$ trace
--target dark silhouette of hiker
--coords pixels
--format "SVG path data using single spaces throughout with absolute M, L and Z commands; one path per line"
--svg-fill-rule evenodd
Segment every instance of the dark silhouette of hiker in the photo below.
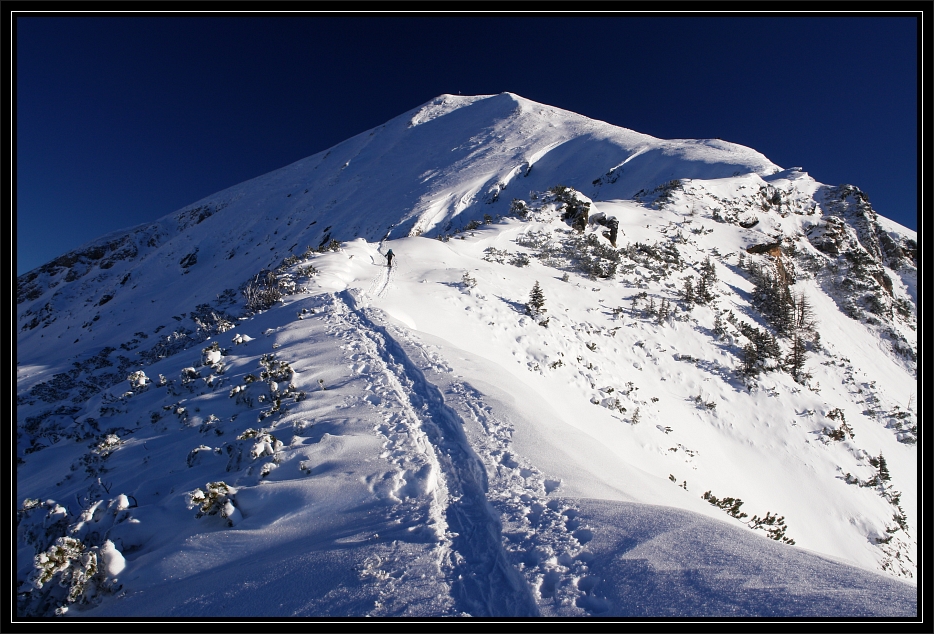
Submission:
M 386 255 L 386 257 L 388 261 L 388 267 L 391 268 L 394 255 L 392 249 L 389 249 Z

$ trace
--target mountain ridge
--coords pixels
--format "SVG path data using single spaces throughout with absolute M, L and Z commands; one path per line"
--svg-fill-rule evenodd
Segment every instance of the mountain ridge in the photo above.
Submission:
M 658 600 L 644 599 L 659 614 L 759 614 L 738 589 L 718 583 L 727 568 L 705 568 L 649 526 L 688 511 L 771 539 L 767 549 L 750 541 L 719 561 L 777 562 L 788 547 L 846 561 L 860 590 L 846 596 L 846 610 L 873 614 L 870 569 L 913 580 L 918 510 L 916 495 L 917 235 L 878 215 L 858 187 L 821 185 L 798 168 L 782 170 L 756 151 L 717 140 L 663 141 L 504 93 L 478 97 L 441 96 L 327 150 L 205 198 L 151 223 L 108 234 L 17 278 L 17 501 L 20 511 L 17 573 L 26 612 L 142 609 L 145 594 L 175 576 L 214 585 L 200 542 L 229 566 L 254 557 L 249 531 L 275 541 L 302 534 L 357 572 L 347 595 L 328 588 L 335 601 L 292 607 L 299 613 L 398 615 L 506 614 L 571 616 L 642 613 L 626 596 L 626 569 L 601 565 L 595 556 L 647 556 L 659 575 L 640 574 L 647 583 L 680 583 L 698 574 L 720 590 L 690 594 L 670 612 Z M 73 550 L 54 577 L 78 594 L 73 602 L 34 577 L 33 559 L 69 536 L 110 571 L 91 588 L 71 572 L 81 559 Z M 806 587 L 787 567 L 770 582 L 743 563 L 747 583 L 768 585 L 768 609 L 783 614 L 781 594 L 793 584 L 806 614 L 842 614 L 825 591 Z M 643 513 L 632 544 L 611 517 L 631 514 L 622 501 L 676 510 Z M 202 597 L 175 615 L 228 611 L 217 598 Z M 911 608 L 910 587 L 890 582 L 899 610 Z M 544 292 L 544 306 L 529 308 L 532 282 Z M 807 559 L 831 586 L 835 573 Z M 389 246 L 397 255 L 391 270 L 382 265 Z M 491 571 L 490 587 L 470 581 Z M 225 535 L 240 545 L 224 551 Z

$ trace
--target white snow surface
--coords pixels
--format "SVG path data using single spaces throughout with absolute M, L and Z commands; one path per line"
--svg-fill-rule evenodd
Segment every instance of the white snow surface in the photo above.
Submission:
M 19 322 L 47 320 L 18 333 L 16 502 L 53 499 L 75 518 L 95 500 L 114 500 L 100 550 L 104 568 L 120 585 L 68 610 L 67 617 L 510 616 L 586 617 L 783 616 L 912 616 L 917 612 L 918 445 L 906 443 L 894 413 L 918 407 L 914 366 L 893 351 L 878 329 L 845 315 L 817 276 L 800 271 L 794 288 L 808 294 L 819 323 L 821 348 L 808 355 L 806 384 L 776 370 L 747 383 L 738 374 L 743 343 L 737 331 L 713 335 L 715 312 L 729 310 L 762 326 L 749 300 L 752 284 L 735 263 L 746 247 L 804 233 L 820 221 L 820 184 L 798 170 L 782 170 L 751 149 L 717 140 L 664 141 L 505 93 L 478 97 L 443 96 L 326 151 L 217 194 L 149 225 L 110 235 L 19 279 L 40 289 L 17 307 Z M 560 184 L 575 188 L 596 213 L 619 222 L 618 246 L 676 239 L 685 270 L 667 279 L 639 266 L 603 280 L 538 259 L 529 237 L 572 235 L 553 205 L 522 219 L 507 216 L 510 201 Z M 218 301 L 260 272 L 335 238 L 341 249 L 307 254 L 281 268 L 301 283 L 269 309 L 249 312 L 177 353 L 143 363 L 137 354 L 165 335 L 182 341 L 198 303 L 235 313 L 244 301 L 237 291 Z M 35 397 L 35 389 L 107 347 L 144 375 L 69 400 Z M 676 304 L 684 275 L 697 273 L 710 254 L 717 272 L 717 302 L 657 323 L 631 308 L 639 291 Z M 781 189 L 793 214 L 742 207 L 760 222 L 749 228 L 712 220 L 714 207 L 746 204 L 744 196 L 768 187 Z M 220 509 L 197 518 L 190 493 L 221 481 L 231 488 Z M 783 517 L 792 546 L 746 524 L 768 513 Z M 895 297 L 916 298 L 916 270 L 889 270 Z M 866 482 L 877 472 L 868 460 L 884 454 L 891 480 L 877 487 L 848 484 L 845 473 Z M 546 327 L 524 310 L 536 281 L 545 295 Z M 736 520 L 701 496 L 741 498 L 746 518 Z M 17 544 L 16 577 L 29 577 L 36 547 Z M 666 204 L 652 204 L 655 187 L 678 178 L 682 185 Z M 844 411 L 852 436 L 830 440 L 834 408 Z M 61 429 L 36 436 L 28 417 L 41 414 Z M 880 217 L 880 225 L 895 239 L 916 239 L 914 233 Z M 891 493 L 898 490 L 907 525 L 895 531 Z M 450 232 L 486 215 L 489 221 L 444 240 Z M 264 354 L 290 365 L 276 375 Z M 526 266 L 508 264 L 519 252 L 530 256 Z M 892 322 L 913 343 L 911 324 Z M 79 382 L 104 371 L 73 371 Z M 592 221 L 584 232 L 606 242 Z

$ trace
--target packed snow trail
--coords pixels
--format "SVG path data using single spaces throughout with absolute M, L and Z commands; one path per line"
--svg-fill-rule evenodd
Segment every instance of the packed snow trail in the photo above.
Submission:
M 461 428 L 462 422 L 457 414 L 446 405 L 438 389 L 428 381 L 386 329 L 371 320 L 348 290 L 336 295 L 346 308 L 343 318 L 356 325 L 359 335 L 369 341 L 368 348 L 374 346 L 387 371 L 385 375 L 392 383 L 393 392 L 403 400 L 409 431 L 419 432 L 431 445 L 421 448 L 430 461 L 416 473 L 430 482 L 433 476 L 440 479 L 439 485 L 432 488 L 435 510 L 431 513 L 437 530 L 443 529 L 436 507 L 445 504 L 444 517 L 448 530 L 440 535 L 439 552 L 442 566 L 450 568 L 451 590 L 460 611 L 475 616 L 538 616 L 536 603 L 523 579 L 507 560 L 502 544 L 501 527 L 486 498 L 488 482 L 483 464 L 472 450 Z M 438 468 L 441 472 L 433 475 L 432 468 Z
M 372 297 L 382 297 L 388 289 L 392 274 L 393 269 L 391 267 L 379 265 L 382 267 L 379 273 L 373 281 L 369 289 L 365 292 L 365 296 Z

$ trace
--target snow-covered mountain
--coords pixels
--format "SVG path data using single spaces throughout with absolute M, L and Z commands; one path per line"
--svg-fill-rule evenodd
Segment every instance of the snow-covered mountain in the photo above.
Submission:
M 209 616 L 372 615 L 913 615 L 917 608 L 917 236 L 877 213 L 857 187 L 821 185 L 798 168 L 782 169 L 749 148 L 717 140 L 662 140 L 507 94 L 471 97 L 445 95 L 328 150 L 211 196 L 152 223 L 110 234 L 17 278 L 17 568 L 20 614 Z

